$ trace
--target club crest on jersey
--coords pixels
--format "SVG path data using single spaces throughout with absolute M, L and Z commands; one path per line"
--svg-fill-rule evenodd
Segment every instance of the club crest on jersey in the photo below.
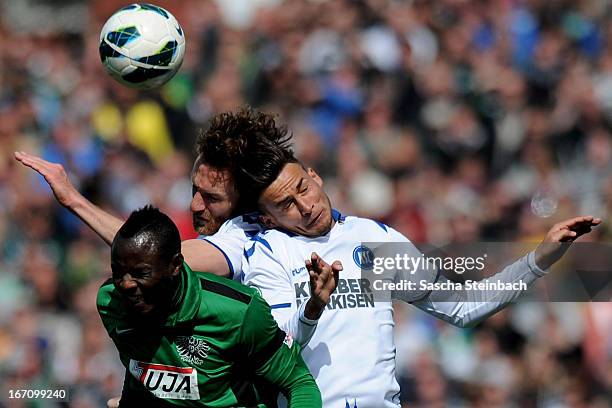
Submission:
M 175 341 L 176 349 L 182 360 L 190 364 L 197 365 L 201 365 L 203 361 L 208 355 L 208 351 L 210 350 L 210 346 L 203 340 L 192 336 L 178 336 Z
M 360 245 L 355 248 L 353 252 L 353 259 L 357 266 L 361 269 L 372 269 L 374 264 L 374 255 L 372 250 L 366 246 Z
M 150 392 L 156 397 L 166 399 L 199 400 L 200 398 L 197 379 L 197 372 L 195 368 L 191 367 L 178 367 L 137 361 L 131 359 L 129 363 L 129 372 Z

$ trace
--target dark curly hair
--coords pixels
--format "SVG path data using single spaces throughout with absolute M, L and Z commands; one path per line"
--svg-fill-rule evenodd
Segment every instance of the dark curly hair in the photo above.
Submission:
M 199 161 L 219 170 L 227 170 L 231 175 L 240 197 L 236 214 L 256 211 L 258 198 L 262 191 L 275 180 L 285 164 L 292 162 L 298 162 L 293 153 L 291 142 L 292 135 L 288 131 L 286 126 L 277 124 L 274 115 L 254 110 L 249 107 L 242 107 L 234 112 L 225 112 L 217 115 L 212 118 L 208 129 L 200 133 L 197 139 L 196 146 Z
M 113 248 L 119 239 L 133 239 L 139 236 L 144 235 L 148 237 L 150 244 L 154 246 L 155 251 L 164 261 L 171 261 L 174 256 L 181 252 L 181 241 L 178 229 L 171 219 L 157 208 L 150 205 L 146 206 L 131 213 L 127 220 L 118 231 L 113 241 Z

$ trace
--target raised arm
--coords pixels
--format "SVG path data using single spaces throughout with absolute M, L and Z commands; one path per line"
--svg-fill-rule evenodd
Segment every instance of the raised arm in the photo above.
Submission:
M 61 164 L 49 162 L 39 157 L 23 152 L 15 152 L 14 157 L 18 161 L 42 175 L 48 184 L 58 202 L 73 213 L 103 239 L 109 246 L 124 221 L 105 211 L 88 200 L 78 191 L 70 181 L 64 168 Z M 224 253 L 209 242 L 197 239 L 183 241 L 181 249 L 187 263 L 193 270 L 210 272 L 222 276 L 230 276 L 230 270 Z
M 591 231 L 591 228 L 600 224 L 602 220 L 589 216 L 582 216 L 563 221 L 553 226 L 548 232 L 543 242 L 539 244 L 535 251 L 531 252 L 498 273 L 481 282 L 496 282 L 509 283 L 522 282 L 528 287 L 537 279 L 545 275 L 547 269 L 560 259 L 575 239 Z M 476 324 L 502 309 L 521 295 L 524 290 L 519 288 L 515 290 L 491 291 L 468 290 L 456 291 L 440 291 L 432 292 L 428 297 L 412 304 L 428 313 L 459 327 L 469 327 Z M 440 281 L 446 281 L 445 277 L 440 273 Z

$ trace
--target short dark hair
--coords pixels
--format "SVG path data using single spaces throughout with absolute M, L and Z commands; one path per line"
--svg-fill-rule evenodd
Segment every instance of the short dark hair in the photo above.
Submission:
M 152 247 L 157 256 L 164 260 L 171 261 L 174 256 L 181 251 L 181 241 L 178 229 L 171 219 L 157 208 L 150 205 L 146 206 L 131 213 L 129 217 L 116 234 L 113 244 L 118 238 L 131 239 L 141 235 L 146 234 L 150 240 Z
M 257 204 L 259 196 L 276 178 L 286 163 L 297 162 L 292 150 L 291 141 L 292 136 L 285 125 L 277 125 L 275 115 L 255 110 L 245 105 L 234 112 L 221 113 L 212 118 L 209 128 L 200 134 L 197 140 L 197 148 L 198 160 L 217 169 L 229 171 L 239 194 L 238 212 L 249 212 L 257 210 Z

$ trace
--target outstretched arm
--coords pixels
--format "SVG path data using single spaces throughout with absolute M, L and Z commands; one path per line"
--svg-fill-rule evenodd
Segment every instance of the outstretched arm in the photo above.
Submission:
M 116 234 L 125 221 L 105 211 L 88 200 L 76 189 L 70 181 L 65 170 L 61 164 L 49 162 L 39 157 L 23 152 L 14 152 L 15 159 L 42 175 L 50 187 L 58 202 L 77 216 L 96 233 L 110 246 Z M 193 270 L 210 272 L 222 276 L 229 276 L 230 272 L 226 259 L 223 253 L 205 240 L 194 239 L 182 241 L 182 251 L 186 261 Z
M 23 152 L 14 152 L 14 158 L 26 166 L 29 167 L 42 175 L 52 190 L 57 201 L 63 206 L 68 209 L 78 217 L 103 239 L 106 243 L 110 245 L 115 235 L 125 220 L 123 220 L 114 216 L 95 205 L 78 192 L 69 180 L 66 172 L 61 164 L 49 162 L 39 157 Z
M 591 231 L 591 228 L 600 224 L 602 220 L 589 216 L 582 216 L 563 221 L 555 225 L 550 229 L 542 243 L 532 252 L 505 268 L 500 272 L 480 282 L 499 282 L 508 283 L 523 282 L 527 287 L 540 277 L 545 275 L 548 268 L 561 258 L 575 239 Z M 502 309 L 519 297 L 523 289 L 497 291 L 483 290 L 472 290 L 433 292 L 426 298 L 413 304 L 424 311 L 459 327 L 468 327 L 474 325 Z M 440 274 L 440 282 L 447 279 Z

